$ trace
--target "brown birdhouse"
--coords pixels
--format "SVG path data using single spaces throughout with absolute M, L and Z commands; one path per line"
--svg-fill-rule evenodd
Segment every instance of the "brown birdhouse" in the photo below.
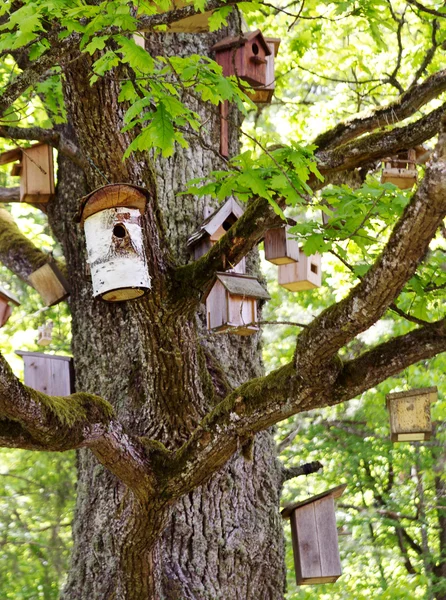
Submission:
M 113 184 L 99 188 L 84 198 L 80 220 L 84 227 L 93 287 L 93 296 L 111 302 L 124 301 L 141 297 L 151 288 L 151 279 L 149 275 L 143 240 L 142 218 L 148 198 L 148 192 L 142 188 L 128 184 Z
M 289 227 L 288 226 L 272 229 L 266 231 L 264 239 L 265 259 L 274 264 L 279 265 L 294 263 L 299 262 L 299 246 L 297 240 L 288 235 Z
M 322 277 L 321 266 L 321 257 L 319 253 L 310 256 L 306 256 L 302 249 L 299 249 L 299 261 L 289 264 L 279 265 L 278 280 L 279 285 L 290 291 L 301 291 L 313 289 L 321 286 Z
M 54 325 L 52 321 L 50 321 L 38 327 L 38 335 L 37 344 L 41 346 L 47 346 L 51 344 L 52 338 L 52 331 Z
M 274 95 L 275 83 L 275 66 L 274 68 L 275 58 L 277 55 L 281 40 L 278 38 L 264 38 L 272 53 L 266 57 L 266 85 L 255 88 L 255 91 L 247 94 L 254 103 L 259 104 L 270 104 Z
M 255 277 L 232 273 L 217 273 L 216 277 L 203 298 L 206 303 L 207 326 L 208 330 L 214 333 L 233 333 L 244 336 L 251 335 L 260 329 L 257 324 L 257 300 L 271 298 Z
M 295 566 L 296 581 L 298 585 L 326 583 L 331 583 L 336 581 L 342 573 L 338 544 L 338 534 L 336 525 L 335 508 L 334 500 L 340 497 L 347 485 L 341 485 L 323 493 L 285 507 L 282 511 L 282 518 L 290 518 Z
M 18 306 L 21 304 L 18 300 L 14 295 L 0 287 L 0 328 L 4 326 L 8 320 L 12 313 L 13 306 Z
M 53 151 L 51 146 L 42 143 L 26 148 L 18 148 L 6 152 L 0 155 L 0 165 L 14 163 L 11 172 L 12 176 L 20 176 L 20 200 L 32 204 L 46 204 L 55 194 L 54 177 Z
M 62 301 L 69 295 L 70 287 L 66 279 L 58 267 L 55 261 L 50 259 L 47 263 L 40 267 L 28 277 L 29 282 L 40 295 L 46 306 L 52 306 Z
M 417 181 L 417 175 L 416 162 L 417 154 L 415 149 L 411 149 L 400 153 L 393 157 L 383 160 L 383 169 L 381 179 L 381 183 L 391 183 L 402 189 L 410 189 Z
M 51 355 L 42 353 L 22 351 L 16 351 L 16 354 L 22 357 L 24 361 L 24 383 L 35 390 L 49 395 L 58 396 L 65 396 L 74 393 L 74 370 L 72 357 Z
M 213 213 L 207 217 L 198 230 L 193 233 L 189 238 L 187 244 L 194 256 L 194 260 L 198 260 L 202 256 L 207 253 L 210 249 L 242 215 L 244 211 L 236 201 L 231 198 Z M 246 270 L 244 257 L 237 265 L 233 265 L 228 271 L 244 274 Z
M 391 435 L 391 441 L 396 442 L 421 441 L 430 439 L 432 430 L 432 426 L 430 409 L 430 405 L 438 399 L 438 391 L 436 387 L 414 389 L 407 392 L 391 393 L 386 396 L 387 408 L 389 412 Z

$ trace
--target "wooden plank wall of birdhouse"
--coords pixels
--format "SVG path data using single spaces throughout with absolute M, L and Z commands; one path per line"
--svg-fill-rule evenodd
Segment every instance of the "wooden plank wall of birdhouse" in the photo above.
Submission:
M 206 299 L 206 309 L 208 328 L 210 330 L 217 329 L 228 323 L 228 293 L 222 283 L 217 278 L 209 294 Z
M 288 231 L 289 227 L 281 227 L 266 231 L 264 239 L 265 257 L 268 261 L 278 265 L 293 263 L 298 262 L 299 258 L 299 246 L 297 240 L 289 237 Z
M 321 257 L 319 253 L 307 257 L 301 249 L 299 252 L 299 262 L 285 265 L 279 265 L 278 284 L 290 291 L 302 291 L 312 289 L 321 286 L 322 275 L 321 270 Z
M 12 308 L 9 304 L 4 298 L 0 296 L 0 328 L 4 326 L 8 320 L 12 313 Z
M 259 104 L 271 103 L 274 94 L 275 86 L 275 57 L 277 56 L 280 43 L 280 39 L 276 38 L 264 38 L 271 51 L 270 55 L 266 57 L 266 85 L 255 89 L 255 91 L 248 94 L 252 101 Z
M 51 306 L 56 304 L 66 298 L 69 294 L 69 286 L 65 279 L 56 265 L 57 264 L 47 263 L 32 273 L 28 278 L 30 283 L 38 292 L 41 296 L 46 306 Z
M 228 299 L 228 307 L 229 323 L 238 326 L 250 325 L 257 321 L 257 303 L 256 299 L 243 296 L 229 294 Z
M 23 149 L 22 168 L 20 184 L 20 191 L 21 201 L 32 203 L 47 203 L 54 194 L 54 177 L 53 154 L 52 148 L 48 145 L 44 144 L 39 144 L 29 148 Z
M 72 359 L 65 357 L 58 357 L 36 353 L 23 354 L 24 366 L 24 380 L 26 385 L 36 390 L 50 395 L 63 396 L 69 395 L 74 392 L 74 373 Z

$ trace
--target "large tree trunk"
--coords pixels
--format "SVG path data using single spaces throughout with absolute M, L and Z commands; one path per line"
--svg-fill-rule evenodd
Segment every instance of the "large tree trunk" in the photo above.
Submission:
M 183 314 L 166 305 L 162 274 L 170 267 L 170 252 L 179 263 L 187 262 L 186 240 L 203 219 L 205 200 L 176 195 L 188 179 L 206 174 L 219 163 L 215 153 L 191 137 L 189 149 L 178 149 L 172 159 L 155 161 L 156 178 L 145 157 L 121 162 L 121 156 L 129 139 L 121 132 L 123 109 L 117 103 L 117 85 L 107 80 L 89 87 L 88 58 L 81 58 L 66 69 L 66 94 L 69 117 L 79 145 L 95 166 L 85 177 L 64 158 L 60 158 L 58 200 L 50 209 L 49 216 L 54 232 L 63 245 L 72 286 L 70 301 L 73 320 L 73 352 L 75 360 L 77 390 L 99 394 L 113 404 L 121 420 L 130 432 L 159 441 L 172 450 L 182 444 L 208 409 L 231 388 L 262 372 L 259 334 L 246 338 L 226 335 L 214 336 L 207 334 L 201 313 Z M 282 599 L 284 587 L 284 545 L 279 506 L 281 470 L 270 433 L 262 433 L 238 452 L 217 475 L 171 507 L 161 498 L 150 505 L 138 498 L 100 464 L 89 451 L 78 452 L 79 478 L 72 567 L 63 597 L 67 600 L 98 599 L 131 600 Z M 82 228 L 74 223 L 81 195 L 107 181 L 126 181 L 145 186 L 155 194 L 166 225 L 161 224 L 155 203 L 149 206 L 145 224 L 148 260 L 154 280 L 153 290 L 141 300 L 115 304 L 93 299 Z M 216 35 L 160 35 L 153 35 L 147 42 L 149 51 L 157 54 L 206 53 L 216 39 Z M 219 150 L 219 119 L 216 111 L 207 114 L 207 146 Z M 258 271 L 256 255 L 248 260 L 248 273 Z M 237 133 L 233 127 L 230 144 L 232 153 L 238 148 Z M 191 100 L 194 111 L 208 110 Z

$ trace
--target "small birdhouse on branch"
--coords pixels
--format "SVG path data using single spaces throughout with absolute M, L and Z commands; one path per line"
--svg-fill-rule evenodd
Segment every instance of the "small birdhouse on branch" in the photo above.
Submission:
M 41 346 L 47 346 L 51 344 L 52 338 L 52 331 L 54 325 L 52 321 L 48 321 L 50 322 L 45 323 L 38 328 L 38 335 L 37 344 Z
M 299 262 L 299 246 L 297 240 L 289 236 L 288 232 L 290 227 L 284 226 L 279 228 L 271 229 L 266 231 L 264 239 L 265 259 L 274 264 L 279 265 L 294 263 Z
M 148 191 L 129 184 L 111 184 L 94 191 L 83 199 L 81 219 L 85 232 L 89 263 L 91 270 L 94 296 L 110 302 L 123 301 L 139 298 L 147 292 L 151 286 L 144 246 L 144 240 L 141 220 L 146 206 Z
M 53 259 L 51 259 L 35 271 L 29 275 L 28 279 L 31 284 L 41 296 L 46 306 L 54 306 L 69 296 L 70 288 L 69 284 Z
M 74 393 L 74 370 L 72 357 L 51 355 L 42 353 L 22 351 L 16 351 L 16 354 L 22 357 L 24 361 L 24 383 L 35 390 L 49 395 L 58 396 L 65 396 Z
M 399 153 L 396 156 L 383 160 L 383 169 L 381 179 L 381 183 L 391 183 L 403 190 L 412 188 L 417 181 L 417 176 L 416 159 L 417 157 L 415 148 Z
M 205 294 L 203 299 L 206 303 L 207 329 L 214 333 L 233 333 L 244 336 L 251 335 L 259 330 L 257 323 L 257 300 L 271 298 L 255 277 L 233 273 L 217 273 L 213 282 Z
M 302 249 L 299 249 L 299 261 L 291 264 L 287 264 L 279 265 L 278 280 L 279 285 L 290 291 L 303 291 L 319 287 L 321 286 L 322 277 L 321 266 L 321 257 L 319 253 L 310 256 L 306 256 Z
M 295 567 L 296 581 L 298 585 L 326 583 L 331 583 L 336 581 L 342 573 L 339 553 L 334 500 L 340 497 L 347 485 L 341 485 L 323 493 L 285 507 L 282 511 L 282 518 L 290 519 Z
M 14 295 L 0 287 L 0 328 L 4 326 L 8 320 L 11 315 L 14 306 L 18 306 L 21 304 L 18 300 Z
M 396 442 L 423 441 L 430 439 L 432 431 L 431 412 L 430 405 L 438 399 L 438 391 L 436 387 L 431 387 L 427 388 L 415 389 L 405 392 L 391 393 L 386 396 L 387 408 L 389 412 L 391 435 L 391 441 Z
M 52 147 L 47 144 L 40 143 L 27 148 L 17 148 L 0 154 L 0 165 L 14 163 L 11 171 L 11 175 L 16 176 L 20 176 L 20 200 L 32 204 L 45 204 L 53 197 L 55 192 L 54 177 L 53 152 Z
M 281 40 L 278 38 L 264 38 L 272 53 L 266 57 L 266 84 L 263 86 L 256 87 L 254 92 L 247 93 L 251 100 L 257 104 L 270 104 L 274 95 L 275 85 L 275 66 L 274 68 L 275 58 L 277 55 Z

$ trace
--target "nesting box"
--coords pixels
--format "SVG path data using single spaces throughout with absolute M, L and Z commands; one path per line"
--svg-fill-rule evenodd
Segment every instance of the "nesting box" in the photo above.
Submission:
M 16 354 L 22 357 L 24 361 L 24 384 L 36 390 L 52 396 L 66 396 L 74 393 L 74 370 L 72 357 L 51 355 L 42 353 L 21 351 L 16 351 Z
M 41 296 L 46 306 L 52 306 L 62 301 L 69 295 L 70 287 L 67 281 L 54 260 L 50 258 L 49 261 L 30 274 L 28 278 L 29 282 Z
M 38 328 L 38 335 L 37 344 L 41 346 L 46 346 L 51 344 L 52 338 L 53 322 L 49 321 Z
M 14 295 L 0 287 L 0 328 L 4 326 L 8 320 L 12 313 L 13 306 L 18 306 L 21 304 L 18 300 Z
M 303 251 L 299 248 L 299 261 L 291 264 L 279 265 L 278 280 L 279 285 L 290 291 L 302 291 L 320 287 L 322 279 L 321 266 L 321 257 L 319 253 L 307 257 Z
M 288 236 L 289 227 L 287 226 L 268 230 L 266 231 L 264 239 L 265 259 L 274 264 L 279 265 L 294 263 L 299 262 L 299 246 L 297 240 Z
M 46 204 L 55 194 L 54 177 L 53 151 L 51 146 L 42 143 L 26 148 L 18 148 L 4 153 L 0 155 L 0 164 L 14 163 L 11 174 L 15 176 L 20 176 L 20 200 L 32 204 Z
M 198 260 L 202 256 L 207 253 L 210 249 L 242 215 L 244 211 L 235 200 L 231 198 L 227 201 L 218 209 L 206 218 L 198 230 L 195 231 L 189 238 L 187 244 L 194 256 L 194 260 Z M 245 274 L 246 269 L 245 264 L 245 257 L 239 263 L 227 271 Z
M 417 181 L 416 159 L 417 157 L 415 148 L 410 150 L 402 152 L 391 158 L 386 159 L 383 162 L 383 169 L 381 179 L 381 183 L 391 183 L 402 189 L 410 189 Z
M 331 583 L 336 581 L 342 573 L 339 553 L 334 500 L 342 495 L 347 485 L 341 485 L 323 493 L 285 507 L 282 511 L 282 518 L 290 518 L 295 566 L 296 581 L 298 585 L 326 583 Z
M 258 104 L 266 104 L 271 102 L 274 95 L 275 83 L 275 66 L 274 68 L 275 58 L 277 55 L 281 40 L 278 38 L 264 38 L 272 53 L 266 57 L 266 85 L 255 88 L 255 91 L 248 94 L 252 101 Z
M 438 392 L 436 387 L 414 389 L 407 392 L 391 393 L 386 396 L 387 408 L 389 412 L 391 435 L 391 441 L 396 442 L 421 441 L 430 439 L 432 430 L 432 426 L 430 409 L 430 405 L 438 399 Z
M 146 190 L 129 184 L 111 184 L 98 189 L 84 198 L 81 217 L 81 222 L 84 226 L 89 262 L 91 270 L 94 297 L 99 297 L 109 302 L 124 301 L 141 297 L 150 289 L 151 284 L 144 247 L 142 224 L 142 218 L 146 205 L 148 194 Z
M 215 279 L 203 298 L 206 303 L 207 330 L 217 333 L 229 332 L 244 336 L 251 335 L 258 331 L 257 320 L 257 300 L 271 298 L 255 277 L 233 273 L 217 273 Z

